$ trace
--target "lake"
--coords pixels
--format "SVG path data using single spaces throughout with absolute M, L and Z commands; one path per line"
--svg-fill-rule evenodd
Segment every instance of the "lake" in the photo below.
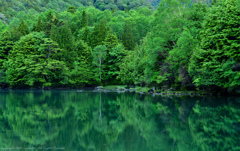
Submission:
M 103 92 L 92 90 L 50 90 L 0 90 L 0 150 L 35 150 L 88 151 L 240 151 L 240 98 L 234 97 L 214 97 L 210 96 L 204 97 L 199 97 L 181 96 L 183 97 L 172 96 L 160 97 L 162 96 L 143 95 L 131 92 Z

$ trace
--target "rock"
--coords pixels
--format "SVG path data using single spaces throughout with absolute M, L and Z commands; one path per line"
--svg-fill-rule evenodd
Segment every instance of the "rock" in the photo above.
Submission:
M 171 88 L 169 89 L 167 90 L 169 91 L 174 91 L 176 89 Z
M 103 86 L 98 86 L 96 87 L 94 88 L 96 89 L 103 89 Z
M 126 89 L 121 88 L 118 90 L 123 91 Z
M 147 91 L 149 92 L 147 93 L 151 93 L 150 94 L 154 93 L 153 89 L 151 89 Z

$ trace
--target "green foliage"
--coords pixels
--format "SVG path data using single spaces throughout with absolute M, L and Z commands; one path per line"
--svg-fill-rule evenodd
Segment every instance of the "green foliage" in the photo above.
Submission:
M 37 25 L 33 31 L 41 32 L 43 29 L 43 24 L 41 20 L 41 16 L 39 16 L 38 20 Z
M 92 48 L 96 47 L 99 43 L 98 35 L 99 33 L 99 26 L 96 24 L 95 23 L 94 29 L 91 35 L 90 40 L 90 45 Z
M 173 89 L 189 90 L 202 89 L 216 92 L 220 91 L 225 92 L 238 93 L 240 84 L 239 49 L 240 49 L 239 40 L 240 6 L 237 0 L 215 1 L 211 4 L 212 0 L 164 0 L 160 1 L 150 0 L 143 1 L 139 0 L 98 0 L 90 1 L 82 0 L 78 1 L 62 0 L 58 2 L 56 0 L 32 1 L 19 0 L 8 2 L 4 0 L 0 6 L 0 49 L 0 67 L 1 81 L 3 85 L 38 87 L 45 85 L 57 86 L 82 87 L 87 85 L 110 84 L 123 84 L 153 87 L 160 89 L 175 88 Z M 57 76 L 50 66 L 44 65 L 43 60 L 40 56 L 47 54 L 42 50 L 48 50 L 59 55 L 50 62 L 59 72 Z M 36 78 L 42 75 L 43 66 L 56 80 L 48 83 L 49 79 L 44 80 Z M 148 4 L 159 5 L 156 10 Z M 41 38 L 37 38 L 36 31 L 41 33 Z M 99 53 L 104 55 L 99 58 Z
M 119 75 L 120 67 L 122 60 L 125 55 L 124 46 L 122 44 L 118 44 L 109 51 L 109 58 L 108 62 L 109 66 L 108 64 L 109 69 L 108 72 L 108 76 L 112 77 L 110 78 L 115 78 Z
M 81 38 L 82 40 L 88 43 L 89 43 L 89 39 L 90 35 L 88 27 L 89 26 L 85 27 L 84 32 Z
M 198 48 L 194 52 L 191 59 L 191 63 L 189 69 L 190 74 L 194 77 L 194 82 L 198 86 L 202 86 L 211 89 L 215 87 L 221 87 L 230 90 L 238 88 L 240 84 L 239 82 L 239 78 L 238 70 L 234 71 L 233 68 L 240 60 L 239 57 L 240 57 L 239 52 L 240 46 L 238 42 L 239 38 L 240 29 L 238 27 L 240 24 L 240 17 L 239 19 L 240 12 L 237 8 L 237 4 L 235 0 L 227 0 L 214 4 L 210 10 L 203 23 L 203 28 L 200 34 L 201 38 L 201 42 Z M 228 28 L 231 27 L 231 30 Z M 231 11 L 232 13 L 228 13 Z
M 65 63 L 59 60 L 61 55 L 61 49 L 59 49 L 57 44 L 50 39 L 44 37 L 44 33 L 32 33 L 28 35 L 23 37 L 18 41 L 9 55 L 8 60 L 5 65 L 7 69 L 6 74 L 7 74 L 7 78 L 9 82 L 12 87 L 20 87 L 25 86 L 38 87 L 38 88 L 46 86 L 46 87 L 51 86 L 55 87 L 63 85 L 68 83 L 68 69 L 65 64 Z
M 93 59 L 93 65 L 97 66 L 98 67 L 99 79 L 101 83 L 102 77 L 102 71 L 103 73 L 102 68 L 103 61 L 106 59 L 107 53 L 107 47 L 104 45 L 99 45 L 95 47 L 92 53 Z
M 76 7 L 75 6 L 71 6 L 69 7 L 68 7 L 67 11 L 73 14 L 76 12 Z
M 99 26 L 98 31 L 99 29 L 98 34 L 98 41 L 97 45 L 101 45 L 105 39 L 107 34 L 107 30 L 106 25 L 104 20 L 101 20 Z
M 81 23 L 80 24 L 80 28 L 87 27 L 88 24 L 87 21 L 88 23 L 87 19 L 87 15 L 85 10 L 83 10 L 82 15 Z
M 123 44 L 127 50 L 133 50 L 134 46 L 135 46 L 133 36 L 133 31 L 132 33 L 131 27 L 130 27 L 128 22 L 125 22 L 125 26 L 123 36 L 123 40 L 122 38 Z
M 22 35 L 26 35 L 29 34 L 29 31 L 28 27 L 23 20 L 22 20 L 18 28 L 18 30 Z

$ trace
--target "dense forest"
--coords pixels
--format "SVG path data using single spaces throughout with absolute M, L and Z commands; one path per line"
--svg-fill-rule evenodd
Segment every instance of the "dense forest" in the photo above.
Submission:
M 215 1 L 205 0 L 150 0 L 146 1 L 138 0 L 95 0 L 91 1 L 83 0 L 28 0 L 2 0 L 0 4 L 0 87 L 23 88 L 33 87 L 37 88 L 78 87 L 119 84 L 146 86 L 162 89 L 173 88 L 177 90 L 198 90 L 239 93 L 240 81 L 240 0 L 219 0 Z

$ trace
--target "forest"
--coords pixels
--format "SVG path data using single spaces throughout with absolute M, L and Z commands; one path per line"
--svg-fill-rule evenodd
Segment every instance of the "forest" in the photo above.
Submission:
M 158 89 L 193 90 L 198 90 L 227 93 L 240 94 L 240 0 L 149 0 L 145 1 L 141 0 L 58 0 L 1 0 L 0 5 L 0 84 L 2 88 L 74 88 L 103 85 L 121 85 L 154 87 Z

